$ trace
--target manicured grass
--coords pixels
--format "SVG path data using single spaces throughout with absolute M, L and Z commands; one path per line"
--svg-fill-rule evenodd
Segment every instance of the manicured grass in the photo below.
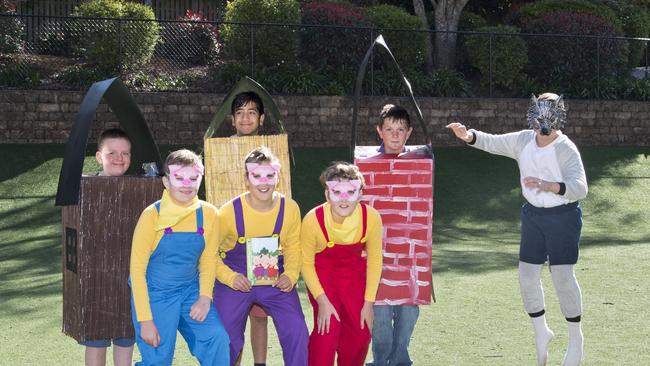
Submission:
M 516 272 L 519 232 L 519 210 L 522 200 L 517 181 L 518 172 L 514 161 L 461 147 L 436 149 L 436 174 L 433 267 L 438 303 L 423 307 L 410 347 L 416 365 L 533 365 L 535 358 L 532 331 L 529 320 L 521 305 Z M 650 250 L 650 195 L 648 188 L 650 181 L 650 148 L 624 148 L 581 148 L 590 185 L 589 197 L 583 202 L 584 220 L 581 258 L 576 270 L 584 296 L 585 365 L 650 365 L 650 287 L 648 281 Z M 53 205 L 63 149 L 63 145 L 0 145 L 0 320 L 4 331 L 0 333 L 0 365 L 83 364 L 83 348 L 62 333 L 60 210 Z M 304 214 L 323 199 L 317 175 L 328 162 L 348 158 L 348 149 L 295 149 L 296 165 L 292 172 L 293 192 Z M 566 345 L 566 326 L 552 288 L 548 271 L 544 271 L 548 320 L 557 337 L 551 344 L 550 365 L 560 365 Z M 269 365 L 282 365 L 280 348 L 271 325 L 269 348 Z M 183 341 L 178 341 L 175 365 L 194 364 Z M 311 330 L 312 314 L 302 287 L 301 293 L 307 324 Z M 253 364 L 250 349 L 246 345 L 243 365 Z M 89 153 L 86 171 L 97 170 Z M 162 147 L 164 153 L 172 147 Z

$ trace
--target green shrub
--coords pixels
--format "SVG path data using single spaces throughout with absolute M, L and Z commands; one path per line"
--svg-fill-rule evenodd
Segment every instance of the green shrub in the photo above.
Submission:
M 413 80 L 415 83 L 414 87 L 417 94 L 422 95 L 438 97 L 466 97 L 471 96 L 471 88 L 469 82 L 465 80 L 463 74 L 453 70 L 441 69 L 435 69 L 431 75 L 427 75 Z
M 607 6 L 617 14 L 617 18 L 621 21 L 623 33 L 626 37 L 635 38 L 644 38 L 648 37 L 650 30 L 649 24 L 650 20 L 647 10 L 643 7 L 630 2 L 627 0 L 596 0 L 594 2 Z M 645 41 L 629 41 L 628 67 L 631 68 L 639 66 L 641 60 L 645 49 Z
M 370 43 L 370 34 L 368 30 L 347 29 L 343 28 L 305 27 L 300 34 L 300 61 L 318 70 L 330 70 L 359 64 Z M 327 2 L 312 2 L 303 4 L 302 23 L 306 25 L 324 25 L 350 27 L 369 27 L 370 24 L 361 9 L 348 4 Z
M 0 86 L 15 87 L 32 87 L 38 85 L 40 82 L 40 73 L 34 64 L 23 60 L 18 59 L 14 54 L 10 56 L 0 56 Z
M 132 70 L 147 63 L 151 58 L 159 38 L 159 27 L 152 9 L 145 5 L 119 0 L 92 0 L 78 6 L 72 15 L 79 17 L 100 17 L 117 19 L 81 19 L 75 26 L 84 28 L 83 34 L 75 39 L 76 53 L 84 58 L 90 66 L 107 75 Z
M 21 52 L 23 49 L 23 39 L 24 25 L 20 17 L 16 16 L 15 7 L 12 3 L 6 0 L 1 0 L 0 3 L 0 26 L 0 54 L 8 54 Z
M 422 20 L 418 17 L 407 13 L 404 9 L 389 5 L 380 5 L 367 8 L 366 13 L 369 21 L 384 37 L 393 54 L 400 65 L 408 65 L 421 68 L 424 62 L 425 37 L 429 34 L 422 31 Z M 394 67 L 392 63 L 384 53 L 375 53 L 375 59 L 378 63 L 379 67 Z M 386 30 L 391 28 L 413 30 L 410 32 Z
M 630 82 L 627 86 L 626 94 L 626 98 L 635 100 L 639 100 L 646 101 L 650 100 L 650 79 L 643 79 L 641 80 L 635 80 Z
M 107 75 L 103 72 L 101 72 L 94 68 L 86 65 L 75 65 L 63 70 L 57 79 L 62 83 L 69 86 L 81 89 L 86 89 L 91 86 L 94 82 L 105 79 L 112 75 Z
M 527 71 L 544 84 L 554 85 L 560 90 L 575 89 L 573 84 L 589 81 L 599 76 L 602 78 L 613 77 L 626 73 L 627 57 L 627 42 L 620 40 L 605 38 L 567 37 L 541 36 L 527 38 L 528 43 L 529 59 L 535 61 L 530 63 Z M 540 18 L 529 23 L 526 31 L 532 33 L 543 33 L 555 34 L 560 33 L 580 35 L 613 36 L 620 36 L 613 25 L 604 18 L 587 13 L 580 13 L 569 11 L 559 11 L 546 14 Z
M 462 11 L 459 22 L 459 28 L 458 26 L 459 31 L 474 31 L 478 28 L 488 26 L 487 20 L 480 15 L 476 13 L 469 11 Z
M 295 62 L 295 58 L 297 45 L 295 28 L 288 26 L 263 26 L 224 24 L 222 31 L 224 43 L 224 51 L 230 59 L 239 61 L 250 60 L 251 52 L 251 37 L 253 42 L 254 62 L 268 66 L 286 63 L 291 64 Z M 300 8 L 298 0 L 233 0 L 228 2 L 223 22 L 275 23 L 296 24 L 300 22 Z
M 472 66 L 478 69 L 482 76 L 481 83 L 486 86 L 490 81 L 490 64 L 491 66 L 491 81 L 495 85 L 511 88 L 515 82 L 522 74 L 524 68 L 528 62 L 526 42 L 518 35 L 519 31 L 516 27 L 501 25 L 497 26 L 477 28 L 477 31 L 488 33 L 504 33 L 508 35 L 494 34 L 496 35 L 473 35 L 467 36 L 466 47 Z

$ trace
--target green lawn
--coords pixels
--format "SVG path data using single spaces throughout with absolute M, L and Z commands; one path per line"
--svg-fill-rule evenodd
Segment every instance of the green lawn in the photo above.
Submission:
M 518 209 L 522 201 L 517 180 L 516 162 L 465 148 L 436 148 L 436 198 L 434 232 L 433 268 L 438 303 L 423 307 L 411 344 L 411 353 L 416 365 L 533 365 L 535 359 L 532 330 L 520 300 L 516 271 L 518 247 Z M 584 301 L 585 365 L 650 365 L 650 285 L 648 280 L 650 251 L 650 195 L 650 173 L 649 148 L 582 148 L 590 186 L 589 197 L 583 202 L 584 224 L 581 257 L 577 270 Z M 0 351 L 0 365 L 83 365 L 83 349 L 72 339 L 62 334 L 60 212 L 53 204 L 63 150 L 63 145 L 0 145 L 0 257 Z M 332 160 L 347 158 L 347 149 L 310 149 L 295 149 L 296 166 L 292 174 L 294 194 L 304 213 L 320 201 L 323 194 L 316 179 L 323 166 Z M 560 365 L 566 342 L 566 328 L 546 270 L 544 276 L 549 324 L 557 335 L 551 345 L 550 365 Z M 269 347 L 269 365 L 282 365 L 280 347 L 273 335 Z M 176 365 L 194 364 L 183 341 L 178 341 Z M 308 325 L 311 329 L 312 314 L 303 290 L 301 294 Z M 247 346 L 243 364 L 252 365 L 250 350 Z M 86 171 L 97 167 L 89 162 Z

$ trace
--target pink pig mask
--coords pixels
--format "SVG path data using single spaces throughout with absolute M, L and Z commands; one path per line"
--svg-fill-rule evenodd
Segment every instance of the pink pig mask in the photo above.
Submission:
M 255 186 L 264 185 L 276 185 L 278 181 L 278 174 L 282 165 L 276 162 L 268 164 L 246 163 L 246 169 L 247 167 L 249 181 Z
M 327 181 L 326 184 L 328 188 L 329 193 L 329 197 L 332 202 L 339 202 L 344 201 L 351 202 L 356 201 L 359 197 L 361 184 L 360 180 L 352 180 L 348 181 Z
M 201 183 L 201 180 L 204 173 L 204 169 L 203 166 L 195 164 L 191 166 L 187 166 L 175 164 L 169 166 L 169 181 L 172 186 L 176 188 L 191 188 L 198 189 Z M 180 177 L 183 180 L 179 180 Z

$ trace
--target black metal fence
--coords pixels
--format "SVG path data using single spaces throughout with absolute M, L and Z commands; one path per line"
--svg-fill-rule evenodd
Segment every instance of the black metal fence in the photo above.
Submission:
M 224 92 L 243 76 L 248 74 L 275 94 L 334 95 L 350 95 L 359 63 L 371 41 L 379 34 L 383 34 L 418 96 L 467 96 L 520 97 L 544 90 L 554 90 L 575 98 L 650 99 L 648 38 L 506 33 L 448 32 L 456 39 L 455 70 L 426 71 L 425 38 L 435 39 L 435 32 L 399 29 L 354 28 L 335 26 L 168 21 L 17 15 L 0 15 L 0 32 L 6 35 L 0 39 L 0 87 L 85 89 L 94 81 L 119 74 L 132 88 L 144 90 Z M 400 95 L 404 93 L 395 71 L 379 51 L 369 69 L 363 91 L 369 95 Z

